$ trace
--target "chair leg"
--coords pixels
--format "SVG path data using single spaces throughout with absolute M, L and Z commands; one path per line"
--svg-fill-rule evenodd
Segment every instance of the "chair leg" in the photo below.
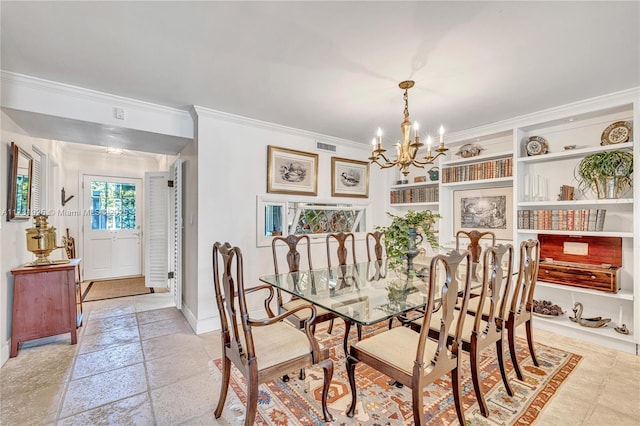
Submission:
M 509 382 L 506 372 L 504 361 L 503 346 L 502 340 L 496 342 L 496 351 L 499 365 L 502 379 L 507 393 L 510 396 L 515 396 Z
M 507 324 L 508 334 L 509 349 L 512 362 L 518 380 L 523 380 L 523 376 L 520 369 L 518 362 L 515 344 L 515 328 L 512 323 L 508 322 Z
M 303 368 L 301 368 L 299 374 L 299 378 L 300 380 L 304 380 L 306 376 L 305 371 L 305 369 Z
M 324 375 L 322 397 L 322 406 L 323 414 L 325 422 L 333 422 L 334 420 L 329 411 L 327 405 L 327 399 L 333 374 L 333 363 L 331 359 L 326 359 L 319 363 L 318 363 L 323 369 Z
M 255 418 L 257 413 L 258 391 L 258 385 L 257 380 L 254 382 L 247 378 L 247 398 L 245 419 L 244 426 L 253 426 L 255 422 Z
M 451 377 L 454 399 L 457 415 L 460 425 L 466 425 L 463 407 L 461 397 L 459 376 L 460 362 L 458 362 L 458 366 L 450 372 Z
M 361 324 L 357 324 L 357 331 L 358 341 L 362 340 L 362 326 Z
M 389 323 L 388 328 L 391 329 L 393 328 L 393 317 L 389 319 Z
M 348 375 L 351 393 L 351 403 L 346 413 L 348 417 L 352 418 L 355 414 L 356 402 L 356 395 L 357 393 L 355 379 L 355 368 L 358 360 L 350 355 L 347 355 L 346 368 Z
M 537 368 L 539 365 L 535 353 L 533 341 L 532 324 L 531 320 L 530 319 L 526 321 L 525 326 L 527 339 L 528 343 L 528 347 L 530 352 L 533 363 Z
M 215 412 L 215 418 L 219 418 L 221 415 L 224 407 L 228 389 L 229 387 L 231 365 L 230 360 L 226 356 L 222 356 L 222 380 L 221 384 L 219 400 Z
M 481 388 L 480 381 L 480 370 L 478 365 L 479 363 L 479 355 L 476 344 L 472 343 L 473 346 L 470 355 L 471 372 L 473 385 L 477 401 L 479 405 L 481 413 L 484 417 L 489 417 L 489 413 L 487 405 Z
M 412 400 L 414 423 L 415 426 L 424 426 L 424 411 L 423 394 L 424 390 L 421 385 L 417 386 L 414 385 L 412 388 Z
M 328 334 L 331 334 L 333 329 L 334 323 L 334 319 L 331 319 L 330 322 L 328 330 Z
M 290 381 L 290 379 L 289 375 L 283 375 L 282 377 L 282 381 L 285 382 L 285 383 Z

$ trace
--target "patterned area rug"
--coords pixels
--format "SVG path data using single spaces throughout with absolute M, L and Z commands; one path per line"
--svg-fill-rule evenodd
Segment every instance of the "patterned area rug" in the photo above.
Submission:
M 467 423 L 474 425 L 530 425 L 580 361 L 581 356 L 536 343 L 536 354 L 541 367 L 534 367 L 528 354 L 525 340 L 519 339 L 517 343 L 525 381 L 516 380 L 508 355 L 505 355 L 510 382 L 515 394 L 512 398 L 506 394 L 493 348 L 485 351 L 481 360 L 483 389 L 489 389 L 486 398 L 490 411 L 490 419 L 482 417 L 475 398 L 467 353 L 463 359 L 463 402 Z M 361 363 L 356 366 L 356 377 L 358 393 L 356 415 L 351 419 L 345 414 L 351 399 L 341 338 L 343 331 L 341 321 L 337 321 L 331 336 L 326 333 L 326 328 L 319 328 L 315 335 L 324 345 L 329 347 L 334 361 L 334 373 L 329 400 L 329 409 L 335 420 L 331 425 L 408 425 L 413 423 L 411 403 L 411 389 L 392 387 L 390 378 Z M 324 425 L 319 397 L 322 389 L 322 368 L 315 367 L 306 370 L 306 380 L 300 380 L 296 372 L 290 372 L 290 381 L 286 383 L 278 380 L 260 385 L 256 424 L 277 426 L 294 425 Z M 425 409 L 425 423 L 432 425 L 458 424 L 448 375 L 424 389 Z M 244 417 L 246 398 L 246 383 L 239 371 L 232 367 L 231 383 L 223 416 L 227 421 L 240 424 Z M 210 362 L 210 372 L 217 381 L 221 382 L 221 359 Z M 364 332 L 376 333 L 385 327 L 364 327 Z
M 168 292 L 168 288 L 154 288 L 153 290 L 145 286 L 145 276 L 105 280 L 97 280 L 88 282 L 87 284 L 83 283 L 81 288 L 82 294 L 82 301 L 86 302 L 131 296 L 144 294 L 148 294 L 152 292 L 161 293 Z

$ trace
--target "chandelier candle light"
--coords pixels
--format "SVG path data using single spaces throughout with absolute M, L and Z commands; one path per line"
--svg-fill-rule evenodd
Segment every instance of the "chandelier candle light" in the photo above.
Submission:
M 401 124 L 402 138 L 402 143 L 399 142 L 395 145 L 397 150 L 397 157 L 394 161 L 390 161 L 383 153 L 387 151 L 382 146 L 382 130 L 378 127 L 377 137 L 372 140 L 372 153 L 369 159 L 371 163 L 377 164 L 383 169 L 398 166 L 404 176 L 409 175 L 409 168 L 411 165 L 422 168 L 427 165 L 433 164 L 434 160 L 445 153 L 448 149 L 444 147 L 444 127 L 440 126 L 439 133 L 440 135 L 439 146 L 435 149 L 436 155 L 432 157 L 431 142 L 431 137 L 427 136 L 427 151 L 424 160 L 417 160 L 416 156 L 420 147 L 425 146 L 420 141 L 418 134 L 418 123 L 414 122 L 414 138 L 411 142 L 411 123 L 409 118 L 408 103 L 408 90 L 414 86 L 414 81 L 409 80 L 400 82 L 399 87 L 404 90 L 404 119 Z M 380 159 L 384 160 L 384 163 L 379 162 Z

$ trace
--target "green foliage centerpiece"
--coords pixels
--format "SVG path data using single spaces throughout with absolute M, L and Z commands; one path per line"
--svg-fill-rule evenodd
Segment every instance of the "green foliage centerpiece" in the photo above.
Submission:
M 416 249 L 416 238 L 420 235 L 420 242 L 424 239 L 434 248 L 439 247 L 438 241 L 433 226 L 436 220 L 441 218 L 441 214 L 433 213 L 429 210 L 421 211 L 417 211 L 409 210 L 404 216 L 400 216 L 389 213 L 386 214 L 392 219 L 391 225 L 384 227 L 376 227 L 376 229 L 384 233 L 384 239 L 391 268 L 402 264 L 407 259 L 409 271 L 411 268 L 412 260 L 418 253 Z
M 630 151 L 616 150 L 611 151 L 599 152 L 584 157 L 576 167 L 575 172 L 575 176 L 578 181 L 581 190 L 592 189 L 597 193 L 598 198 L 616 198 L 628 188 L 632 185 L 633 161 L 633 155 Z

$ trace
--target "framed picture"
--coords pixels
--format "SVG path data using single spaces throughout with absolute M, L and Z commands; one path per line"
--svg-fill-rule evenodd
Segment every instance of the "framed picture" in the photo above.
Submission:
M 492 231 L 498 240 L 513 240 L 513 202 L 512 187 L 497 187 L 458 191 L 454 191 L 453 213 L 454 217 L 454 235 L 460 230 L 468 231 L 475 230 L 482 232 Z
M 307 195 L 317 195 L 318 154 L 310 153 L 273 146 L 269 145 L 268 148 L 267 193 L 273 193 Z
M 331 169 L 332 171 L 332 196 L 345 197 L 357 197 L 368 198 L 369 176 L 369 163 L 364 161 L 359 161 L 336 157 L 332 157 Z

